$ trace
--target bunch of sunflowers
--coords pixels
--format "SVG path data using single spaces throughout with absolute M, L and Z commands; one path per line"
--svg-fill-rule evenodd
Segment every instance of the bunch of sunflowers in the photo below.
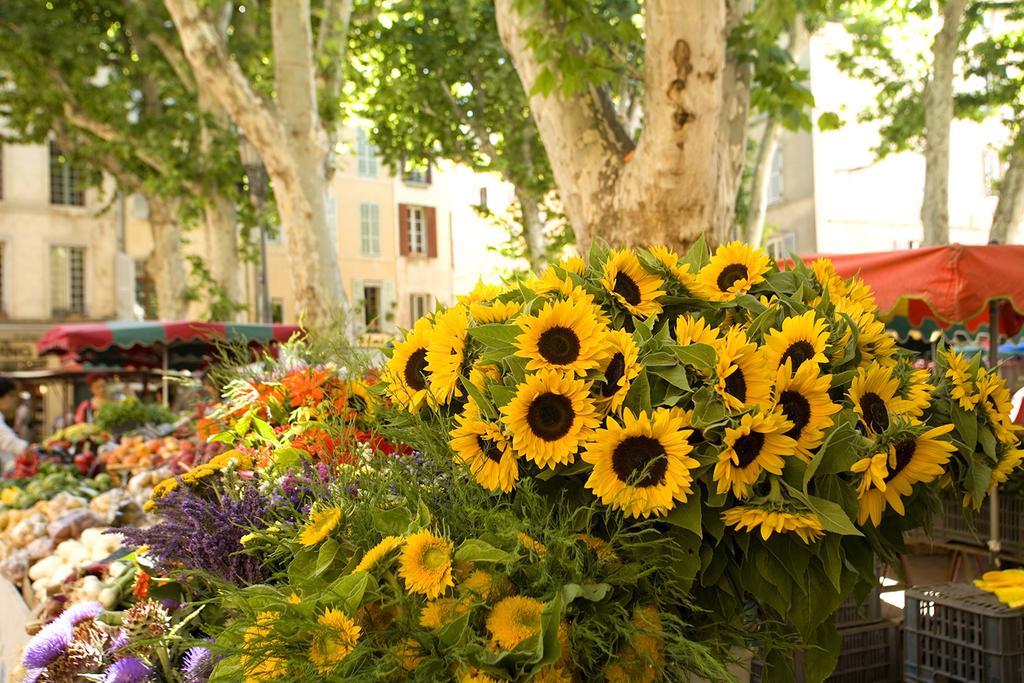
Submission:
M 640 250 L 593 248 L 587 258 L 570 258 L 529 280 L 505 287 L 482 284 L 452 307 L 423 318 L 397 344 L 382 374 L 388 399 L 429 432 L 446 434 L 452 455 L 478 485 L 501 496 L 513 496 L 525 478 L 543 481 L 553 495 L 574 495 L 582 506 L 597 502 L 629 520 L 665 519 L 662 531 L 688 540 L 700 560 L 686 569 L 699 582 L 695 595 L 728 574 L 737 582 L 727 591 L 737 610 L 752 598 L 764 613 L 790 622 L 807 642 L 825 642 L 828 616 L 850 592 L 862 593 L 873 579 L 876 556 L 891 558 L 902 549 L 901 532 L 924 524 L 935 507 L 939 482 L 975 504 L 1021 462 L 1015 429 L 1008 419 L 1008 391 L 996 373 L 944 349 L 934 371 L 915 367 L 911 353 L 899 349 L 878 315 L 871 291 L 860 279 L 840 279 L 828 259 L 780 267 L 762 251 L 734 241 L 711 252 L 700 242 L 684 256 L 662 247 Z M 817 614 L 792 604 L 813 595 Z M 722 593 L 713 591 L 715 609 L 721 609 Z

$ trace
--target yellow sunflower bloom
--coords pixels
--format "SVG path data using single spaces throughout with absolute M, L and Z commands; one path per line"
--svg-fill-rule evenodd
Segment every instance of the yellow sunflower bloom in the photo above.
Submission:
M 824 320 L 816 317 L 815 311 L 811 310 L 801 315 L 787 318 L 783 321 L 779 329 L 772 329 L 767 333 L 765 341 L 766 353 L 770 369 L 774 371 L 787 363 L 791 364 L 791 371 L 796 371 L 806 362 L 816 367 L 828 360 L 825 354 L 829 336 L 827 325 Z
M 461 369 L 465 356 L 465 348 L 469 322 L 468 311 L 464 306 L 456 306 L 437 315 L 425 358 L 429 379 L 429 390 L 437 402 L 443 405 L 449 403 L 453 398 L 463 396 L 459 384 Z
M 581 458 L 594 466 L 586 484 L 603 503 L 634 517 L 666 514 L 679 502 L 684 502 L 692 492 L 693 471 L 700 463 L 689 456 L 692 448 L 688 441 L 690 431 L 683 428 L 682 419 L 667 409 L 659 408 L 650 415 L 642 411 L 636 416 L 627 408 L 621 424 L 609 417 L 606 428 L 596 431 Z
M 419 319 L 401 342 L 397 343 L 383 373 L 386 384 L 387 394 L 396 405 L 408 411 L 417 411 L 428 396 L 427 367 L 426 354 L 433 335 L 433 325 L 428 317 Z
M 916 369 L 911 372 L 900 392 L 900 396 L 905 402 L 906 414 L 916 418 L 922 417 L 926 409 L 930 406 L 932 397 L 935 387 L 929 381 L 931 372 L 927 369 Z
M 868 520 L 876 527 L 880 524 L 882 515 L 887 505 L 901 516 L 905 514 L 902 498 L 911 494 L 915 484 L 930 482 L 943 474 L 944 469 L 956 447 L 953 443 L 939 438 L 953 430 L 954 426 L 950 424 L 933 428 L 916 437 L 903 437 L 889 445 L 886 465 L 888 472 L 885 478 L 885 489 L 871 487 L 860 495 L 858 523 L 863 524 Z
M 822 538 L 825 532 L 819 517 L 814 512 L 797 512 L 750 506 L 741 506 L 726 511 L 721 515 L 725 524 L 740 531 L 754 532 L 755 529 L 760 528 L 760 534 L 763 540 L 767 541 L 773 533 L 795 533 L 806 544 L 810 544 Z
M 266 611 L 258 614 L 254 625 L 247 628 L 243 636 L 243 642 L 240 649 L 241 655 L 240 663 L 244 674 L 244 683 L 261 683 L 278 680 L 287 673 L 287 662 L 279 656 L 269 655 L 266 651 L 267 643 L 278 617 L 278 613 Z
M 719 246 L 707 265 L 702 268 L 697 275 L 701 293 L 710 301 L 729 301 L 749 292 L 752 287 L 764 281 L 764 275 L 770 270 L 770 259 L 766 252 L 738 241 Z
M 975 585 L 982 590 L 994 593 L 999 601 L 1014 609 L 1024 607 L 1024 569 L 1008 569 L 1006 570 L 986 572 L 980 579 L 974 581 Z
M 766 360 L 762 350 L 756 344 L 749 342 L 743 330 L 733 328 L 728 331 L 723 339 L 715 345 L 718 356 L 716 365 L 717 381 L 714 388 L 730 411 L 736 411 L 755 406 L 765 407 L 770 404 L 771 390 L 771 376 L 767 370 Z
M 300 543 L 306 547 L 311 547 L 326 539 L 339 523 L 342 515 L 340 508 L 336 507 L 331 507 L 311 513 L 308 521 L 299 536 Z
M 658 299 L 666 293 L 661 288 L 664 283 L 660 278 L 646 270 L 640 263 L 635 253 L 627 249 L 612 251 L 605 265 L 602 284 L 615 300 L 633 315 L 645 318 L 661 314 L 662 306 Z
M 513 596 L 504 599 L 495 604 L 486 620 L 486 627 L 491 636 L 492 645 L 501 650 L 512 650 L 527 638 L 539 633 L 541 626 L 540 617 L 545 604 L 535 599 L 523 596 Z
M 763 472 L 781 475 L 785 457 L 793 455 L 796 449 L 796 442 L 785 434 L 794 426 L 782 414 L 773 413 L 748 414 L 743 416 L 738 427 L 726 429 L 723 441 L 724 446 L 714 470 L 713 478 L 717 485 L 717 493 L 722 494 L 731 490 L 736 497 L 742 499 L 747 498 Z
M 581 276 L 585 273 L 586 267 L 586 262 L 581 256 L 570 256 L 562 259 L 559 263 L 559 267 L 568 272 Z
M 851 384 L 849 395 L 861 423 L 869 434 L 880 434 L 887 430 L 895 417 L 905 415 L 909 412 L 909 404 L 902 399 L 898 398 L 899 380 L 893 376 L 892 369 L 875 363 L 868 366 L 859 368 Z
M 517 538 L 522 546 L 532 553 L 542 558 L 547 555 L 547 549 L 543 544 L 527 534 L 522 532 L 517 532 Z
M 479 279 L 473 290 L 467 294 L 458 297 L 458 304 L 469 305 L 490 300 L 500 296 L 505 290 L 502 285 L 488 283 Z
M 511 320 L 518 315 L 522 307 L 520 302 L 513 301 L 505 302 L 496 301 L 491 303 L 473 303 L 469 305 L 469 311 L 472 321 L 479 324 L 498 323 L 503 323 Z
M 887 367 L 895 365 L 896 340 L 886 329 L 884 323 L 879 320 L 873 308 L 867 308 L 864 304 L 848 299 L 840 299 L 835 302 L 835 314 L 848 326 L 850 322 L 840 316 L 847 315 L 852 320 L 857 332 L 857 348 L 859 356 L 859 366 L 865 367 L 874 362 Z M 836 347 L 838 355 L 846 347 L 853 335 L 850 330 L 846 330 Z
M 822 443 L 825 430 L 833 424 L 831 416 L 840 411 L 841 407 L 833 402 L 829 394 L 831 375 L 821 375 L 817 366 L 811 363 L 803 363 L 793 376 L 791 375 L 788 360 L 783 366 L 778 368 L 774 391 L 775 406 L 794 426 L 785 434 L 795 440 L 797 449 L 796 454 L 809 461 L 811 457 L 811 451 Z
M 951 383 L 950 395 L 960 406 L 964 411 L 972 411 L 980 400 L 980 396 L 974 385 L 974 375 L 970 367 L 970 361 L 961 354 L 954 351 L 947 351 L 944 355 L 947 365 L 945 376 Z
M 365 553 L 363 557 L 353 570 L 354 572 L 363 571 L 369 571 L 375 567 L 383 560 L 394 551 L 401 547 L 404 541 L 404 537 L 400 536 L 386 536 L 376 545 Z
M 438 629 L 454 621 L 462 615 L 469 611 L 469 606 L 465 601 L 454 598 L 440 598 L 427 602 L 421 610 L 419 622 L 420 626 L 430 629 Z
M 886 487 L 886 480 L 888 476 L 888 455 L 885 451 L 869 457 L 863 458 L 854 463 L 851 467 L 852 472 L 863 475 L 857 492 L 862 495 L 872 488 L 884 491 Z
M 481 569 L 475 569 L 458 584 L 458 590 L 465 594 L 471 595 L 481 600 L 487 601 L 503 593 L 511 587 L 506 578 Z
M 661 615 L 655 606 L 646 605 L 635 607 L 631 624 L 634 630 L 627 645 L 623 648 L 605 672 L 606 680 L 610 683 L 650 683 L 661 679 L 665 665 L 664 644 Z
M 639 349 L 630 334 L 622 330 L 617 330 L 606 333 L 607 346 L 599 367 L 605 379 L 595 382 L 594 387 L 599 403 L 608 407 L 613 412 L 617 412 L 621 407 L 633 381 L 639 374 L 642 368 L 639 362 Z
M 474 361 L 470 369 L 469 378 L 471 384 L 482 392 L 486 391 L 488 383 L 500 383 L 501 379 L 501 370 L 498 366 L 491 364 L 482 362 L 479 360 Z
M 1016 445 L 1018 441 L 1017 434 L 1017 428 L 1011 421 L 1012 404 L 1009 390 L 1004 380 L 995 372 L 984 372 L 979 374 L 976 384 L 979 402 L 998 440 L 1005 444 Z
M 455 454 L 455 459 L 467 466 L 475 479 L 480 485 L 489 490 L 507 492 L 512 490 L 519 478 L 518 457 L 510 442 L 497 425 L 480 419 L 479 411 L 471 401 L 458 419 L 458 425 L 451 433 L 450 445 Z
M 552 370 L 542 370 L 530 376 L 518 387 L 515 397 L 501 409 L 503 423 L 511 435 L 516 452 L 542 467 L 551 468 L 558 464 L 566 464 L 572 461 L 578 449 L 589 437 L 599 420 L 590 397 L 588 384 L 567 374 Z
M 425 659 L 425 654 L 423 649 L 419 642 L 413 638 L 406 638 L 396 646 L 392 651 L 396 661 L 400 668 L 407 672 L 413 672 L 422 664 Z
M 566 300 L 546 303 L 535 315 L 521 317 L 517 323 L 523 331 L 516 339 L 516 355 L 528 359 L 526 370 L 550 369 L 563 370 L 582 376 L 589 370 L 598 367 L 599 361 L 606 351 L 605 328 L 597 321 L 586 307 L 575 306 Z
M 315 631 L 309 654 L 310 659 L 321 673 L 327 673 L 331 671 L 350 654 L 357 644 L 361 634 L 361 628 L 343 612 L 339 610 L 329 608 L 318 619 L 318 624 L 323 628 Z
M 680 255 L 667 247 L 663 246 L 655 246 L 648 250 L 658 263 L 666 270 L 672 278 L 686 289 L 689 294 L 695 297 L 699 289 L 699 284 L 695 274 L 691 272 L 691 266 L 687 263 L 680 263 Z
M 812 270 L 823 291 L 828 292 L 830 299 L 834 302 L 838 299 L 846 296 L 847 292 L 846 283 L 837 273 L 831 260 L 824 258 L 818 258 L 810 264 Z
M 676 319 L 675 330 L 677 342 L 682 346 L 697 343 L 713 345 L 720 340 L 720 329 L 709 325 L 703 318 L 686 315 L 681 315 Z
M 993 470 L 990 478 L 990 482 L 986 490 L 990 493 L 999 486 L 1007 481 L 1012 473 L 1020 467 L 1024 456 L 1024 450 L 1014 448 L 1006 451 L 998 461 L 996 466 Z M 963 507 L 968 507 L 973 506 L 974 500 L 973 494 L 969 491 L 965 493 L 963 500 Z
M 422 594 L 431 599 L 436 598 L 454 584 L 452 576 L 452 561 L 453 545 L 447 540 L 433 534 L 427 530 L 423 530 L 407 537 L 405 544 L 401 552 L 399 574 L 402 578 L 408 591 Z

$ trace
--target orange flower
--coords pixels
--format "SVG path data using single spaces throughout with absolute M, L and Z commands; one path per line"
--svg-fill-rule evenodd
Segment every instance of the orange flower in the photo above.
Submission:
M 313 367 L 293 372 L 281 380 L 281 384 L 290 396 L 290 406 L 297 407 L 304 405 L 311 406 L 323 400 L 326 395 L 325 385 L 332 379 L 331 371 L 327 370 L 318 370 Z
M 144 570 L 139 569 L 136 575 L 133 590 L 133 595 L 140 600 L 146 599 L 149 595 L 149 590 L 150 576 Z

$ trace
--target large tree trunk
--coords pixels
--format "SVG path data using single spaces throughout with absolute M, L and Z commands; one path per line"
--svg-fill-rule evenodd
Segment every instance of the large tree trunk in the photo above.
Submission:
M 157 314 L 160 320 L 180 320 L 186 317 L 187 304 L 184 293 L 187 282 L 182 244 L 182 233 L 176 210 L 172 203 L 165 199 L 151 195 L 146 196 L 149 209 L 149 222 L 151 227 L 153 240 L 153 249 L 146 263 L 146 271 L 155 283 L 157 299 Z
M 211 276 L 221 289 L 225 298 L 236 304 L 241 303 L 241 289 L 235 209 L 233 201 L 222 195 L 214 195 L 207 200 L 204 211 L 205 257 Z
M 644 131 L 634 151 L 618 120 L 589 93 L 565 95 L 557 90 L 548 95 L 535 94 L 530 97 L 531 108 L 550 160 L 564 209 L 584 250 L 595 237 L 624 244 L 661 243 L 684 249 L 701 235 L 731 221 L 737 178 L 735 170 L 736 144 L 728 124 L 741 114 L 745 122 L 747 93 L 734 82 L 724 85 L 728 69 L 730 79 L 738 75 L 738 69 L 727 68 L 725 46 L 728 23 L 726 4 L 719 0 L 649 0 L 645 5 L 646 54 L 645 58 Z M 527 14 L 519 11 L 515 0 L 496 0 L 498 28 L 526 91 L 530 93 L 546 64 L 540 63 L 527 44 L 526 34 L 534 30 L 551 36 L 556 29 L 541 8 Z
M 545 223 L 541 216 L 540 201 L 538 197 L 526 188 L 515 186 L 515 194 L 519 205 L 525 246 L 525 254 L 530 265 L 530 269 L 535 273 L 540 274 L 547 265 L 547 239 L 545 233 Z
M 1024 222 L 1024 142 L 1012 155 L 1006 172 L 1000 181 L 998 202 L 993 217 L 990 233 L 990 242 L 1001 243 L 1011 243 L 1015 233 Z
M 782 125 L 775 116 L 769 116 L 766 120 L 761 135 L 751 179 L 750 192 L 750 203 L 744 229 L 744 240 L 755 246 L 762 246 L 769 197 L 768 193 L 774 156 L 778 150 L 783 131 Z
M 325 324 L 344 303 L 340 272 L 329 230 L 338 228 L 327 225 L 325 205 L 324 142 L 317 115 L 308 0 L 274 1 L 272 22 L 275 57 L 276 105 L 257 93 L 227 49 L 223 36 L 218 33 L 214 21 L 201 10 L 196 0 L 165 0 L 199 87 L 215 99 L 258 150 L 272 182 L 288 250 L 293 293 L 304 324 Z
M 968 0 L 947 0 L 943 10 L 943 25 L 932 42 L 932 72 L 924 87 L 923 97 L 925 116 L 925 183 L 921 214 L 924 245 L 940 245 L 949 243 L 949 152 L 951 123 L 953 118 L 953 89 L 954 67 L 960 40 L 960 27 Z

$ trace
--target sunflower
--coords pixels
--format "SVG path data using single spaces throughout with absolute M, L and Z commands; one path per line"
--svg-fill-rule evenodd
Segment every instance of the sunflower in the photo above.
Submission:
M 998 600 L 1013 609 L 1024 607 L 1024 569 L 1008 569 L 999 571 L 992 571 L 984 573 L 981 579 L 973 581 L 975 585 L 982 590 L 994 593 Z
M 921 368 L 910 372 L 900 392 L 900 396 L 905 402 L 906 414 L 915 418 L 919 418 L 923 416 L 925 410 L 930 406 L 933 392 L 935 388 L 929 381 L 931 373 L 928 369 Z
M 607 346 L 600 366 L 604 379 L 594 383 L 593 387 L 597 395 L 597 401 L 601 404 L 607 403 L 607 407 L 614 412 L 621 407 L 633 381 L 639 374 L 642 368 L 639 362 L 639 349 L 630 334 L 622 330 L 617 330 L 606 333 Z
M 943 474 L 944 468 L 956 448 L 952 442 L 938 439 L 954 429 L 952 423 L 925 431 L 918 436 L 907 436 L 899 438 L 890 444 L 886 453 L 884 487 L 873 485 L 861 486 L 862 491 L 859 500 L 858 524 L 864 524 L 869 518 L 874 526 L 878 526 L 887 504 L 900 515 L 906 514 L 902 498 L 911 494 L 915 483 L 928 483 Z M 878 472 L 863 466 L 861 461 L 853 466 L 876 478 Z
M 836 271 L 833 263 L 830 259 L 824 258 L 818 258 L 810 264 L 812 270 L 823 291 L 828 292 L 831 301 L 834 302 L 838 299 L 846 296 L 847 290 L 845 281 L 840 277 Z
M 616 553 L 608 542 L 600 538 L 584 533 L 578 533 L 573 537 L 579 541 L 592 551 L 600 560 L 614 562 L 619 559 Z
M 788 362 L 777 370 L 774 394 L 775 404 L 779 410 L 794 426 L 785 434 L 796 441 L 796 454 L 808 460 L 811 456 L 811 451 L 822 443 L 824 436 L 823 431 L 833 424 L 830 416 L 841 410 L 840 406 L 832 402 L 829 393 L 831 375 L 821 375 L 816 365 L 806 362 L 791 376 Z
M 401 552 L 399 574 L 403 579 L 408 591 L 422 594 L 431 599 L 438 597 L 445 589 L 454 585 L 452 574 L 452 559 L 453 545 L 447 540 L 433 534 L 427 530 L 423 530 L 407 537 L 405 544 Z
M 478 358 L 470 368 L 469 377 L 470 383 L 482 392 L 486 391 L 487 383 L 499 383 L 501 379 L 501 369 L 496 365 L 484 363 Z
M 713 478 L 717 483 L 717 494 L 723 494 L 731 490 L 737 498 L 743 499 L 749 496 L 752 487 L 764 471 L 777 475 L 781 475 L 785 457 L 795 453 L 796 442 L 785 434 L 794 426 L 782 414 L 772 413 L 747 414 L 742 417 L 739 426 L 735 428 L 726 428 L 723 443 L 724 447 L 714 470 Z
M 688 455 L 693 450 L 688 441 L 689 431 L 683 428 L 682 419 L 667 409 L 659 408 L 650 415 L 642 410 L 636 417 L 629 409 L 625 410 L 621 426 L 614 418 L 608 418 L 606 427 L 597 431 L 581 458 L 594 466 L 586 484 L 603 503 L 634 517 L 648 517 L 652 514 L 665 515 L 679 502 L 684 502 L 692 492 L 693 471 L 700 464 Z
M 348 380 L 344 383 L 343 391 L 339 392 L 336 402 L 336 406 L 343 414 L 347 413 L 350 418 L 357 418 L 365 416 L 371 413 L 375 407 L 375 401 L 363 381 Z
M 681 285 L 693 296 L 699 289 L 696 277 L 691 271 L 691 266 L 687 263 L 679 264 L 680 258 L 679 254 L 665 246 L 657 246 L 647 249 L 654 258 L 670 275 L 676 281 Z
M 681 315 L 676 319 L 675 330 L 677 342 L 682 346 L 697 343 L 701 343 L 713 345 L 719 341 L 720 329 L 710 325 L 701 317 L 692 317 L 688 315 Z
M 1012 407 L 1010 393 L 1004 381 L 996 372 L 981 372 L 976 383 L 979 402 L 993 429 L 1000 442 L 1015 445 L 1017 441 L 1016 429 L 1010 418 Z
M 365 553 L 363 557 L 353 570 L 354 572 L 363 571 L 369 571 L 373 568 L 391 553 L 402 545 L 404 541 L 404 537 L 400 536 L 386 536 L 376 545 Z
M 1021 463 L 1024 458 L 1024 450 L 1013 448 L 1015 449 L 1008 449 L 992 471 L 987 491 L 991 492 L 999 486 L 1007 481 L 1010 475 L 1021 466 Z M 969 491 L 964 495 L 963 505 L 965 508 L 973 504 L 973 495 Z
M 474 569 L 458 584 L 459 591 L 473 596 L 484 601 L 489 600 L 507 591 L 510 587 L 509 581 L 504 577 L 481 569 Z
M 287 671 L 287 663 L 283 658 L 276 656 L 268 656 L 264 649 L 278 617 L 278 613 L 266 611 L 258 614 L 254 625 L 247 628 L 243 636 L 240 662 L 244 675 L 244 683 L 259 683 L 280 679 Z
M 516 339 L 516 355 L 527 359 L 526 369 L 530 371 L 547 368 L 563 370 L 583 376 L 589 370 L 597 367 L 605 349 L 604 329 L 586 307 L 575 306 L 566 300 L 546 303 L 537 314 L 520 318 L 518 324 L 523 331 Z
M 404 670 L 410 673 L 416 670 L 423 662 L 425 658 L 425 654 L 423 648 L 417 640 L 413 638 L 407 638 L 394 647 L 393 653 L 397 664 Z
M 589 394 L 588 384 L 567 374 L 552 370 L 540 370 L 518 386 L 516 396 L 501 409 L 503 422 L 511 435 L 515 451 L 543 468 L 571 462 L 579 447 L 587 440 L 599 421 Z
M 770 259 L 764 251 L 738 241 L 719 246 L 708 264 L 703 267 L 697 275 L 701 294 L 711 301 L 730 301 L 740 295 L 745 294 L 754 286 L 764 281 L 764 276 L 769 270 Z
M 428 391 L 426 354 L 433 337 L 433 325 L 428 317 L 419 319 L 401 342 L 396 343 L 391 357 L 386 364 L 384 374 L 388 396 L 400 407 L 409 411 L 417 411 L 426 399 Z
M 706 441 L 702 430 L 693 425 L 692 419 L 693 415 L 693 411 L 675 407 L 670 409 L 673 416 L 681 419 L 683 428 L 690 431 L 687 441 L 692 448 L 696 449 Z
M 618 653 L 613 662 L 605 671 L 606 680 L 612 683 L 652 683 L 661 677 L 665 665 L 664 644 L 660 612 L 653 605 L 636 606 L 631 622 L 634 632 L 630 637 L 628 644 Z
M 508 321 L 515 317 L 520 311 L 523 305 L 519 302 L 514 301 L 504 302 L 496 301 L 489 303 L 475 303 L 469 304 L 469 311 L 472 321 L 479 324 L 498 323 L 503 323 Z
M 507 492 L 513 489 L 519 477 L 518 458 L 509 441 L 497 425 L 481 420 L 478 410 L 471 401 L 458 419 L 458 425 L 451 433 L 450 445 L 455 453 L 456 460 L 467 466 L 478 483 L 489 490 Z
M 561 260 L 558 265 L 565 271 L 581 276 L 583 275 L 586 269 L 586 262 L 581 256 L 568 256 Z
M 910 408 L 909 403 L 897 397 L 897 391 L 899 387 L 899 380 L 893 376 L 892 369 L 875 363 L 868 366 L 859 368 L 851 384 L 849 393 L 854 409 L 866 431 L 871 434 L 880 434 L 888 429 L 894 417 L 906 414 Z
M 876 316 L 874 308 L 850 299 L 843 298 L 836 301 L 834 310 L 837 317 L 848 316 L 857 330 L 857 348 L 860 367 L 865 367 L 874 362 L 886 366 L 895 366 L 896 339 L 886 330 L 884 323 Z M 847 328 L 834 348 L 839 356 L 852 339 L 852 332 Z M 850 322 L 843 318 L 848 327 Z
M 459 296 L 457 300 L 459 304 L 470 305 L 490 300 L 500 296 L 505 290 L 502 285 L 488 283 L 479 279 L 477 283 L 474 287 L 468 294 Z
M 789 363 L 792 371 L 796 371 L 806 362 L 816 367 L 828 360 L 824 352 L 828 343 L 829 333 L 824 319 L 816 318 L 815 311 L 811 310 L 801 315 L 784 319 L 779 329 L 771 329 L 766 336 L 765 345 L 768 362 L 772 371 Z
M 467 308 L 463 306 L 456 306 L 437 315 L 425 358 L 430 379 L 429 388 L 434 398 L 442 405 L 449 403 L 453 398 L 463 396 L 459 385 L 460 372 L 465 355 L 465 348 L 469 322 Z
M 502 650 L 512 650 L 527 638 L 539 633 L 541 626 L 540 617 L 545 604 L 535 599 L 523 596 L 513 596 L 504 599 L 495 604 L 486 620 L 486 627 L 491 636 L 491 644 Z
M 945 376 L 951 383 L 950 395 L 953 400 L 957 401 L 961 408 L 966 411 L 972 411 L 980 399 L 980 395 L 973 385 L 974 375 L 970 366 L 970 362 L 962 354 L 952 351 L 947 351 L 944 355 L 947 365 Z
M 543 544 L 527 534 L 523 532 L 517 532 L 517 538 L 521 546 L 525 548 L 532 553 L 542 558 L 547 555 L 547 548 Z
M 454 621 L 464 614 L 469 611 L 469 606 L 465 601 L 454 598 L 439 598 L 427 602 L 420 612 L 419 625 L 429 629 L 438 629 Z
M 767 541 L 773 533 L 796 533 L 805 544 L 813 543 L 824 536 L 824 529 L 818 515 L 812 512 L 797 512 L 752 506 L 741 506 L 726 511 L 721 515 L 725 524 L 738 530 L 752 532 L 759 526 L 762 539 Z
M 460 683 L 501 683 L 501 682 L 476 668 L 468 668 L 459 672 L 457 681 Z
M 633 251 L 626 249 L 612 251 L 605 265 L 602 284 L 615 300 L 633 315 L 646 318 L 659 315 L 662 310 L 662 305 L 657 299 L 666 293 L 659 288 L 664 284 L 662 279 L 644 269 Z
M 330 507 L 311 513 L 308 521 L 299 536 L 300 543 L 305 547 L 311 547 L 326 539 L 338 524 L 342 514 L 339 507 Z
M 718 356 L 716 365 L 717 381 L 714 388 L 730 411 L 737 411 L 754 406 L 767 406 L 770 400 L 771 386 L 771 379 L 766 367 L 763 351 L 756 344 L 749 342 L 743 330 L 734 328 L 729 330 L 723 339 L 715 345 Z
M 318 624 L 325 628 L 315 631 L 309 654 L 310 659 L 321 673 L 327 673 L 331 671 L 344 659 L 349 655 L 356 646 L 361 634 L 361 628 L 342 611 L 329 608 L 318 619 Z

